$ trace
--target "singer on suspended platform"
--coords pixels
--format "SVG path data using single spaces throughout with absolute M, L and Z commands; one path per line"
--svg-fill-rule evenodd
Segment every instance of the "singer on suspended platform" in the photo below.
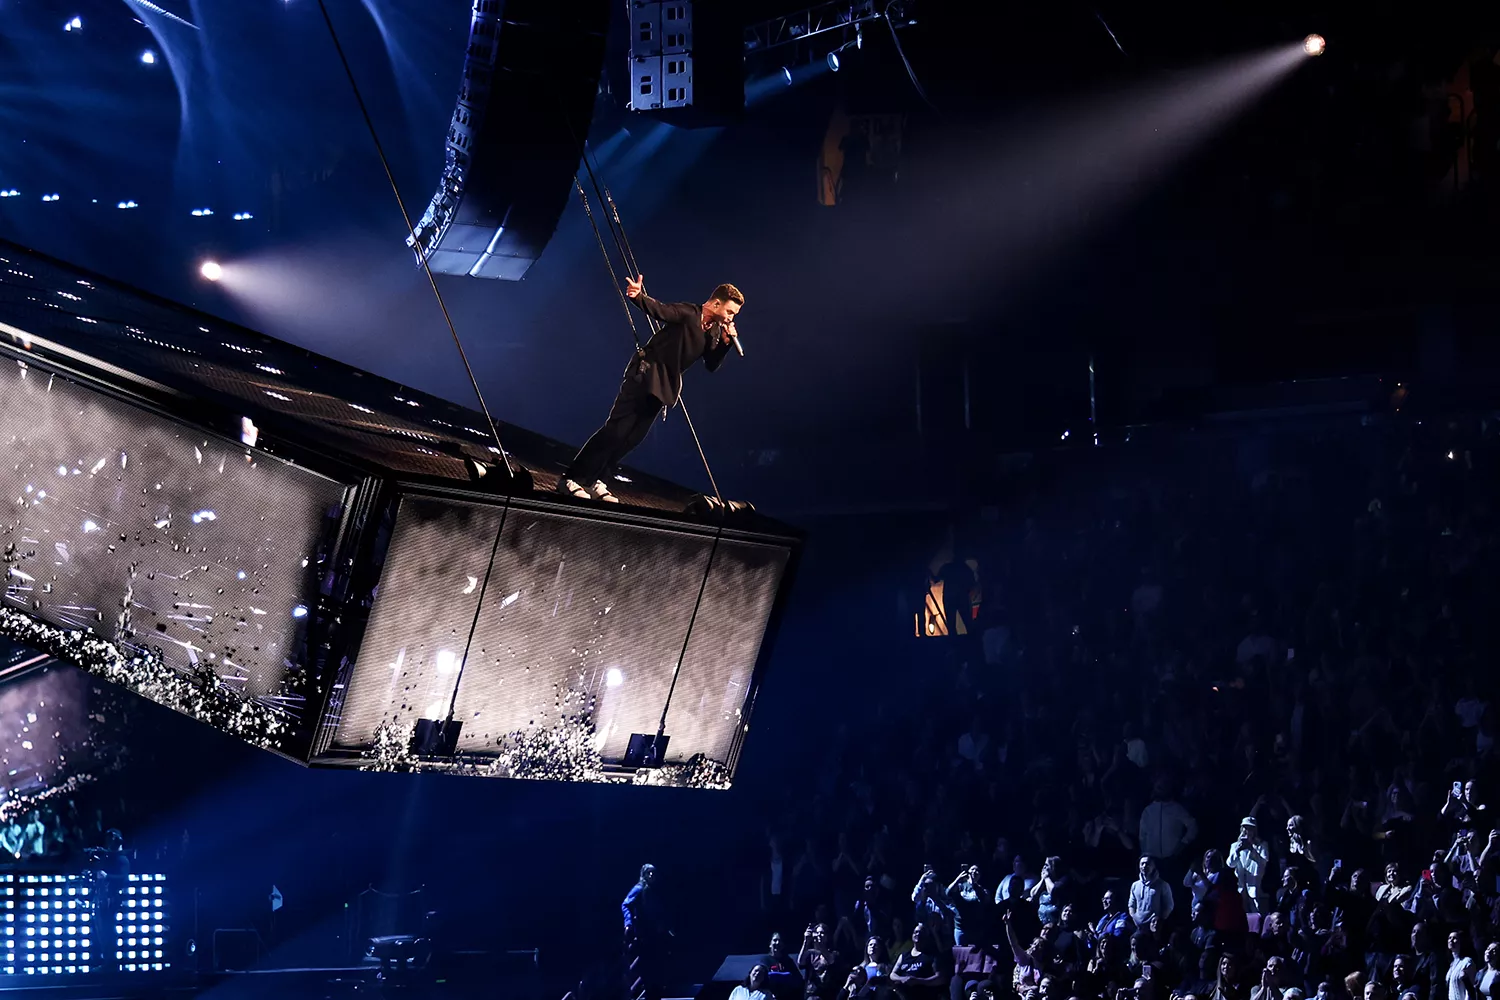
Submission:
M 578 498 L 617 502 L 605 480 L 628 454 L 643 441 L 656 418 L 679 401 L 684 372 L 702 358 L 708 371 L 717 371 L 732 346 L 739 348 L 734 320 L 745 302 L 742 293 L 732 284 L 721 284 L 703 304 L 660 302 L 645 294 L 643 276 L 627 280 L 626 297 L 661 325 L 643 349 L 638 349 L 625 373 L 617 396 L 604 425 L 587 440 L 558 484 L 558 491 Z

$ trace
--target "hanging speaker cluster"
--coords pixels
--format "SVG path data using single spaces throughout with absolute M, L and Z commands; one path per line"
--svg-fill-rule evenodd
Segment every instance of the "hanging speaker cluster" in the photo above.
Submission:
M 436 191 L 407 244 L 438 273 L 519 281 L 550 242 L 567 201 L 591 120 L 602 70 L 609 17 L 608 0 L 474 0 L 461 89 L 447 138 L 445 166 Z

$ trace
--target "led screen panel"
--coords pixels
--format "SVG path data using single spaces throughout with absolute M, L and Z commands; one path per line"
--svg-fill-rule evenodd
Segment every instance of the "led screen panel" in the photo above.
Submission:
M 402 499 L 366 636 L 350 679 L 332 750 L 398 759 L 419 719 L 460 721 L 457 750 L 468 768 L 500 776 L 614 781 L 633 734 L 655 734 L 666 711 L 667 765 L 682 766 L 701 756 L 723 769 L 731 765 L 758 656 L 789 556 L 789 548 L 715 537 L 701 531 L 674 530 L 515 506 L 508 509 L 413 497 Z
M 671 737 L 669 758 L 687 759 L 698 752 L 715 761 L 730 762 L 738 730 L 749 722 L 742 717 L 751 688 L 752 675 L 770 620 L 775 599 L 791 553 L 784 547 L 725 539 L 720 540 L 682 661 L 682 668 L 668 709 L 666 730 Z
M 357 750 L 374 746 L 382 731 L 407 733 L 420 718 L 447 717 L 459 666 L 483 591 L 482 586 L 504 514 L 504 508 L 405 496 L 400 502 L 373 610 L 344 695 L 333 746 Z
M 606 765 L 622 761 L 631 733 L 655 734 L 692 618 L 693 607 L 708 564 L 711 537 L 526 510 L 513 510 L 502 534 L 489 589 L 459 691 L 459 703 L 465 710 L 460 748 L 479 752 L 511 733 L 570 726 L 580 713 L 588 711 L 596 731 L 595 743 Z M 668 756 L 676 759 L 680 747 L 673 733 Z
M 251 697 L 275 694 L 291 666 L 302 666 L 300 647 L 323 559 L 340 529 L 347 488 L 313 472 L 204 434 L 173 419 L 20 362 L 0 363 L 0 529 L 6 571 L 5 603 L 61 628 L 90 630 L 127 648 L 156 647 L 173 667 L 211 669 L 233 689 Z

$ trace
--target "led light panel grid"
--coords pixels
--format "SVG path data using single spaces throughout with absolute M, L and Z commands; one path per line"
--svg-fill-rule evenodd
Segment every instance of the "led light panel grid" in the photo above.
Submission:
M 98 940 L 97 911 L 99 884 L 92 875 L 73 874 L 11 875 L 0 877 L 0 889 L 6 902 L 6 974 L 43 975 L 80 975 L 99 971 L 110 966 L 101 953 L 107 946 Z
M 170 663 L 185 668 L 205 664 L 245 695 L 273 694 L 297 654 L 303 619 L 315 593 L 320 548 L 336 531 L 346 488 L 311 472 L 208 437 L 181 423 L 21 363 L 0 365 L 0 518 L 6 577 L 5 601 L 61 628 L 91 629 L 101 637 L 160 649 Z
M 111 903 L 114 908 L 114 969 L 126 973 L 162 972 L 171 968 L 169 941 L 170 929 L 170 896 L 164 874 L 131 874 L 123 885 L 116 883 Z
M 701 755 L 730 764 L 761 643 L 789 557 L 789 548 L 724 538 L 710 561 L 713 536 L 520 508 L 501 510 L 429 498 L 403 498 L 370 621 L 349 685 L 333 749 L 368 750 L 385 727 L 404 735 L 418 719 L 445 719 L 451 703 L 462 726 L 458 750 L 479 759 L 499 754 L 510 733 L 533 733 L 588 711 L 596 728 L 592 739 L 606 765 L 621 763 L 631 733 L 656 733 L 679 656 L 684 663 L 670 700 L 668 764 Z M 695 622 L 692 613 L 702 586 L 704 599 Z

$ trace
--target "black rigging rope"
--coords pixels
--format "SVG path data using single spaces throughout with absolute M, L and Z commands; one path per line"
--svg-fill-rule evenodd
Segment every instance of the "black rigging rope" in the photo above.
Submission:
M 498 429 L 488 407 L 453 320 L 437 283 L 421 241 L 417 238 L 415 229 L 386 154 L 324 0 L 318 0 L 318 5 L 351 88 L 401 212 L 408 234 L 417 250 L 423 268 L 464 367 L 486 422 L 508 474 L 514 479 L 515 470 L 500 438 Z

